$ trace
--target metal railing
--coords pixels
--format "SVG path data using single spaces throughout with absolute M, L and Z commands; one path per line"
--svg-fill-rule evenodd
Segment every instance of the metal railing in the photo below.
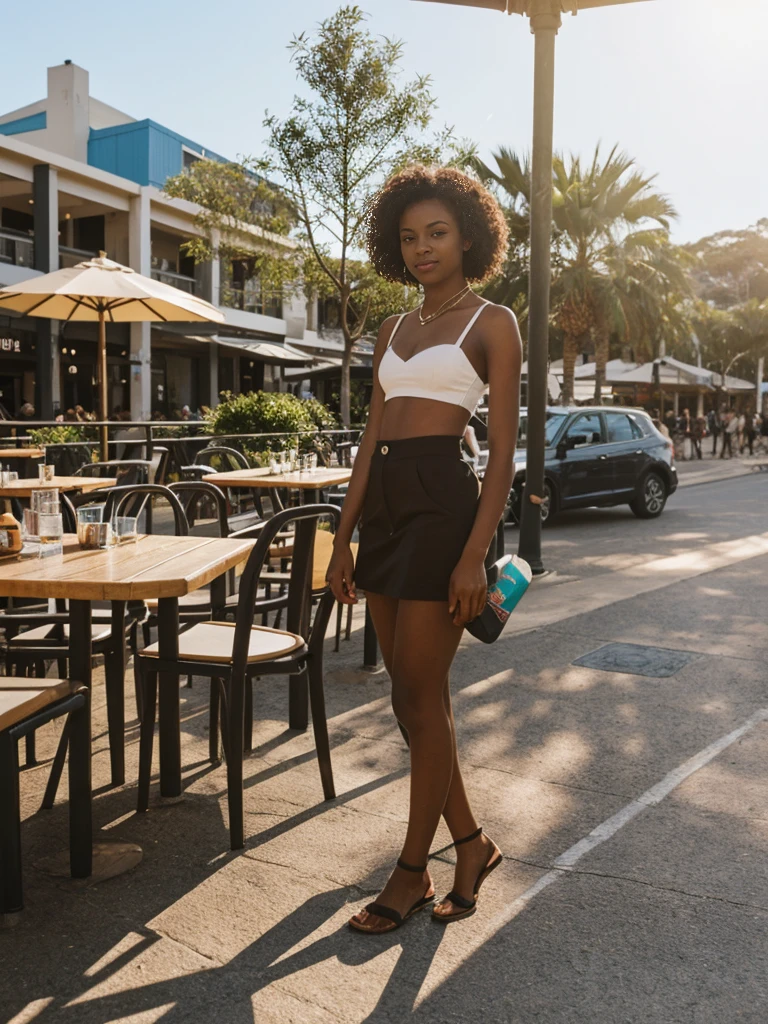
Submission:
M 229 285 L 222 285 L 220 292 L 220 306 L 236 309 L 251 313 L 261 314 L 278 318 L 282 318 L 282 298 L 278 296 L 263 296 L 258 288 L 240 288 Z
M 190 294 L 196 294 L 197 283 L 195 278 L 170 271 L 157 269 L 151 269 L 151 275 L 152 279 L 177 288 Z
M 92 259 L 96 256 L 95 252 L 59 245 L 59 265 L 60 269 L 73 267 L 85 261 Z
M 34 240 L 28 235 L 8 229 L 0 229 L 0 262 L 20 266 L 34 268 Z
M 0 436 L 5 447 L 20 447 L 33 444 L 28 431 L 54 427 L 83 428 L 84 440 L 68 442 L 51 442 L 44 445 L 58 471 L 68 475 L 87 461 L 89 454 L 100 451 L 99 428 L 106 426 L 109 436 L 109 459 L 145 459 L 151 462 L 159 449 L 168 452 L 163 471 L 166 478 L 180 473 L 182 467 L 193 464 L 197 452 L 210 445 L 219 445 L 252 451 L 263 450 L 281 440 L 291 444 L 297 437 L 306 443 L 327 450 L 329 457 L 340 445 L 339 462 L 348 443 L 356 443 L 363 429 L 359 426 L 338 429 L 248 434 L 214 434 L 207 432 L 207 424 L 201 421 L 91 421 L 84 423 L 62 423 L 55 421 L 22 421 L 0 420 Z

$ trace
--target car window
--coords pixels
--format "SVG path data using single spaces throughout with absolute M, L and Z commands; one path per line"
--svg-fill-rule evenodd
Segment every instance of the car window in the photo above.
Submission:
M 545 444 L 548 448 L 552 443 L 555 436 L 559 430 L 567 414 L 547 411 L 546 417 L 545 434 Z M 527 415 L 524 414 L 520 417 L 517 447 L 522 448 L 526 447 L 527 439 Z
M 629 414 L 629 419 L 633 429 L 633 436 L 639 439 L 645 437 L 653 436 L 654 430 L 652 423 L 647 417 Z
M 578 436 L 582 436 L 586 437 L 586 442 L 582 441 L 577 447 L 581 447 L 585 444 L 599 444 L 602 440 L 602 433 L 601 420 L 599 414 L 595 413 L 583 414 L 576 417 L 567 429 L 566 438 L 572 438 Z
M 610 413 L 606 415 L 607 427 L 607 438 L 609 442 L 616 442 L 631 441 L 637 436 L 633 430 L 633 425 L 628 416 L 628 415 L 620 413 Z

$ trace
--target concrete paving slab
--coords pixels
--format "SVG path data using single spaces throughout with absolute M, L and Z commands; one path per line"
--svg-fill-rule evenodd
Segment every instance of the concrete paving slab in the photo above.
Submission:
M 448 979 L 426 994 L 407 1018 L 419 1024 L 457 1024 L 468 1021 L 513 1024 L 540 1021 L 555 1024 L 722 1024 L 740 1021 L 763 1024 L 768 990 L 768 953 L 762 937 L 768 922 L 767 912 L 664 891 L 633 882 L 583 875 L 568 877 L 544 891 L 521 914 L 477 949 L 467 948 L 464 964 Z M 398 1020 L 384 1005 L 366 1022 Z

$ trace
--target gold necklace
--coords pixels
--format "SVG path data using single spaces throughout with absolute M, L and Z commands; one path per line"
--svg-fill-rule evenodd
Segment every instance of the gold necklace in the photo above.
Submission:
M 471 291 L 471 286 L 468 284 L 457 293 L 446 300 L 433 314 L 423 317 L 421 312 L 423 308 L 423 302 L 417 311 L 420 324 L 423 326 L 435 319 L 455 306 Z

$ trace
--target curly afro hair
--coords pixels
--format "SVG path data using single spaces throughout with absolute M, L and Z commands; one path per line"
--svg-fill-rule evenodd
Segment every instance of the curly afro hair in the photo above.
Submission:
M 464 239 L 473 243 L 464 254 L 463 267 L 465 277 L 471 281 L 483 281 L 496 275 L 501 271 L 508 250 L 508 226 L 504 215 L 497 201 L 487 189 L 474 179 L 453 168 L 428 166 L 414 164 L 393 175 L 369 201 L 367 213 L 367 248 L 372 265 L 379 275 L 392 282 L 413 284 L 418 282 L 404 266 L 399 235 L 400 218 L 407 208 L 421 201 L 435 199 L 442 201 L 453 211 Z

